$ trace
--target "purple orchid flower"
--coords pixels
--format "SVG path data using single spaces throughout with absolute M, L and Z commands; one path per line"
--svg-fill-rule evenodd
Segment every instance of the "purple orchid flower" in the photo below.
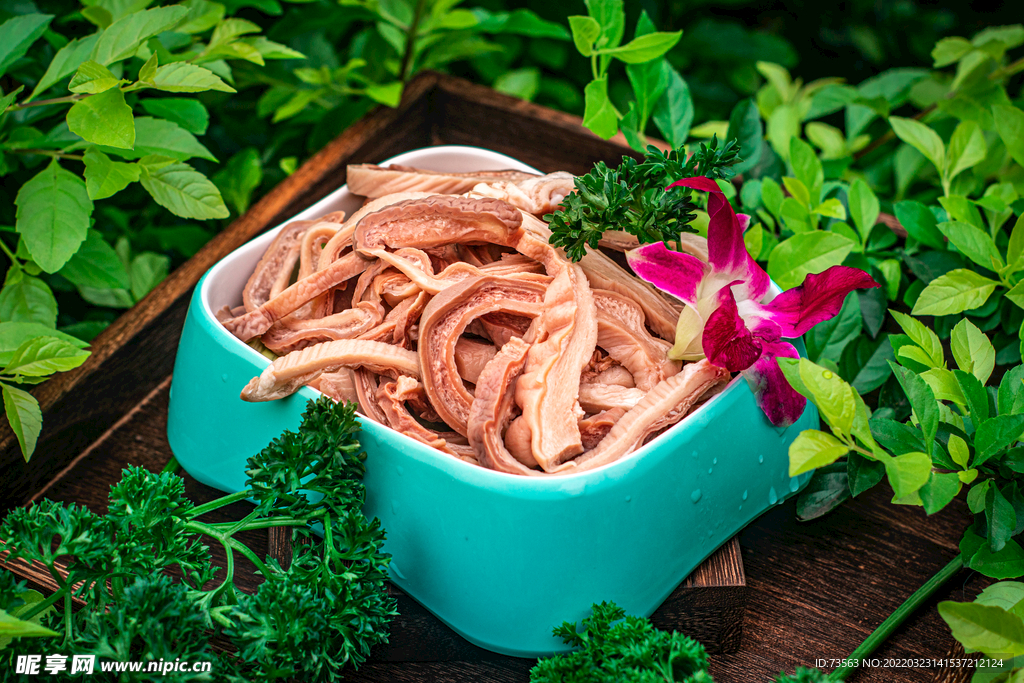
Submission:
M 627 261 L 639 277 L 686 303 L 677 325 L 676 342 L 669 354 L 674 359 L 697 360 L 706 356 L 711 362 L 732 372 L 741 372 L 748 381 L 762 410 L 774 425 L 787 426 L 799 419 L 807 401 L 789 385 L 778 366 L 777 357 L 798 358 L 797 348 L 785 340 L 798 338 L 819 322 L 830 319 L 839 312 L 847 295 L 854 290 L 880 286 L 865 271 L 836 265 L 818 274 L 808 274 L 802 285 L 786 291 L 765 302 L 771 283 L 767 274 L 747 252 L 742 236 L 750 217 L 737 215 L 715 181 L 704 177 L 694 177 L 675 182 L 668 187 L 681 186 L 708 192 L 709 222 L 706 261 L 693 254 L 674 251 L 661 242 L 642 246 L 627 253 Z M 690 240 L 682 248 L 704 255 Z

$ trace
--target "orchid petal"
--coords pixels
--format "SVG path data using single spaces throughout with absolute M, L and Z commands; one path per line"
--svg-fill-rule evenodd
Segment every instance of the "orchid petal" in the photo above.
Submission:
M 704 352 L 711 363 L 733 372 L 745 370 L 756 362 L 762 356 L 762 343 L 747 327 L 746 322 L 739 315 L 735 298 L 730 287 L 725 287 L 719 293 L 719 305 L 706 321 L 702 340 Z
M 750 225 L 751 219 L 750 215 L 741 213 L 737 214 L 736 215 L 738 223 L 741 233 L 745 233 L 748 229 Z
M 777 357 L 800 358 L 797 349 L 790 343 L 781 341 L 764 345 L 764 354 L 750 367 L 742 372 L 752 391 L 759 406 L 774 426 L 786 427 L 794 423 L 803 413 L 808 400 L 792 388 L 783 374 L 778 364 Z
M 782 327 L 782 336 L 789 338 L 799 337 L 817 324 L 830 319 L 839 313 L 847 295 L 853 290 L 874 288 L 880 286 L 870 275 L 859 269 L 842 266 L 834 266 L 818 274 L 808 274 L 801 285 L 780 294 L 767 304 L 761 306 L 763 315 Z
M 678 186 L 701 190 L 709 192 L 708 211 L 709 219 L 708 236 L 709 262 L 713 268 L 743 282 L 738 293 L 741 299 L 750 299 L 759 300 L 765 296 L 771 283 L 767 274 L 748 253 L 743 238 L 745 226 L 737 215 L 716 182 L 705 177 L 693 177 L 679 180 L 668 187 Z
M 661 242 L 641 246 L 626 253 L 627 260 L 631 268 L 639 277 L 688 304 L 695 306 L 699 286 L 705 274 L 706 266 L 695 256 L 670 250 Z

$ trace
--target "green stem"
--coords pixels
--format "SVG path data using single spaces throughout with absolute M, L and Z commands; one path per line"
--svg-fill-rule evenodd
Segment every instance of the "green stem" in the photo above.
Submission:
M 409 71 L 412 64 L 413 54 L 418 33 L 419 26 L 426 3 L 426 0 L 418 0 L 412 22 L 408 29 L 406 42 L 399 72 L 399 79 L 404 85 L 407 81 L 409 76 Z
M 19 619 L 28 620 L 42 612 L 60 600 L 67 592 L 68 588 L 62 588 L 57 591 L 43 600 L 35 604 L 28 610 L 18 616 Z
M 0 248 L 7 256 L 10 260 L 13 266 L 20 266 L 20 265 L 14 254 L 2 239 L 0 239 Z
M 161 474 L 168 473 L 174 474 L 180 470 L 180 463 L 172 456 L 170 460 L 166 463 L 164 467 L 161 471 Z
M 73 95 L 34 102 L 26 102 L 22 104 L 17 104 L 9 106 L 5 111 L 8 112 L 18 111 L 26 108 L 74 102 L 89 96 L 88 94 L 75 94 Z
M 189 518 L 194 518 L 218 509 L 236 502 L 242 501 L 248 498 L 251 494 L 250 489 L 245 490 L 224 496 L 220 498 L 198 506 L 192 509 L 187 513 Z
M 228 539 L 229 545 L 251 561 L 256 567 L 263 577 L 268 577 L 270 573 L 269 569 L 263 561 L 258 558 L 255 553 L 244 544 L 234 539 Z
M 84 155 L 63 153 L 51 150 L 35 149 L 8 149 L 4 151 L 12 153 L 26 155 L 37 155 L 48 156 L 56 158 L 76 160 L 80 161 L 84 159 Z
M 958 555 L 917 590 L 882 623 L 847 659 L 853 662 L 859 662 L 870 655 L 910 616 L 942 586 L 964 567 L 962 555 Z M 857 666 L 846 666 L 835 670 L 828 677 L 828 681 L 844 681 L 850 673 L 856 670 Z

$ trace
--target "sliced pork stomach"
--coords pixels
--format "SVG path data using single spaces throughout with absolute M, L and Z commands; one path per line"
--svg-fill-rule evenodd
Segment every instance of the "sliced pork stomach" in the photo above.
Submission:
M 317 221 L 293 221 L 281 229 L 257 264 L 242 292 L 243 304 L 247 312 L 258 308 L 272 298 L 272 292 L 284 290 L 288 285 L 300 255 L 300 250 L 305 234 L 315 225 Z
M 252 379 L 241 392 L 242 400 L 255 402 L 273 400 L 287 396 L 295 392 L 304 384 L 326 372 L 333 372 L 343 367 L 359 367 L 395 376 L 407 375 L 419 378 L 420 373 L 419 360 L 416 353 L 388 344 L 365 340 L 347 339 L 320 343 L 278 358 L 257 377 Z
M 349 191 L 355 194 L 373 198 L 393 193 L 404 192 L 427 192 L 433 194 L 461 194 L 467 192 L 479 183 L 526 180 L 539 177 L 534 174 L 511 170 L 483 171 L 463 173 L 446 173 L 393 164 L 388 166 L 381 166 L 370 164 L 348 165 L 347 172 L 347 183 Z
M 354 338 L 380 324 L 384 316 L 384 310 L 379 304 L 372 302 L 360 302 L 354 307 L 327 317 L 307 320 L 293 319 L 290 315 L 276 323 L 262 335 L 261 340 L 265 346 L 279 355 L 283 355 L 320 342 L 333 340 Z
M 277 321 L 334 287 L 361 273 L 369 266 L 370 262 L 355 253 L 349 253 L 322 270 L 315 272 L 291 285 L 278 295 L 256 308 L 240 316 L 223 322 L 226 329 L 241 340 L 246 341 L 265 332 Z
M 552 280 L 545 295 L 542 312 L 531 328 L 536 340 L 529 350 L 524 370 L 516 385 L 516 401 L 531 432 L 533 456 L 545 471 L 551 471 L 563 462 L 583 452 L 582 439 L 577 422 L 583 415 L 577 400 L 582 371 L 593 355 L 597 340 L 597 309 L 586 277 L 581 268 L 569 262 L 543 239 L 528 230 L 516 246 L 518 251 L 542 263 Z
M 649 434 L 681 420 L 706 392 L 729 379 L 728 371 L 713 365 L 705 359 L 685 366 L 682 371 L 658 384 L 617 421 L 605 437 L 592 449 L 574 461 L 563 465 L 558 471 L 568 473 L 590 470 L 615 461 L 640 446 Z
M 541 176 L 518 180 L 498 180 L 483 182 L 473 187 L 474 194 L 501 199 L 529 213 L 540 216 L 555 212 L 566 196 L 574 191 L 574 175 L 560 171 Z
M 355 228 L 354 243 L 356 250 L 410 247 L 423 249 L 459 243 L 489 243 L 507 246 L 515 246 L 522 234 L 522 213 L 507 203 L 496 199 L 437 195 L 399 202 L 363 216 Z
M 545 294 L 545 287 L 538 282 L 487 276 L 465 280 L 447 288 L 431 299 L 424 309 L 419 325 L 418 353 L 426 393 L 441 419 L 457 432 L 466 436 L 468 414 L 473 397 L 463 383 L 455 362 L 455 350 L 459 339 L 469 324 L 477 318 L 488 313 L 499 311 L 529 317 L 538 316 Z
M 681 363 L 667 359 L 671 345 L 665 341 L 654 337 L 646 330 L 644 313 L 635 302 L 621 295 L 605 290 L 594 290 L 594 297 L 597 308 L 598 332 L 598 345 L 613 359 L 622 365 L 632 375 L 636 388 L 647 392 L 664 379 L 677 373 Z

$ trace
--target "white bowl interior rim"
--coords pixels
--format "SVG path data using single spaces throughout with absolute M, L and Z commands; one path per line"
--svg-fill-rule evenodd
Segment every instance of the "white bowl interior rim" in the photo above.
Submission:
M 223 336 L 230 343 L 254 360 L 261 370 L 272 363 L 269 359 L 226 331 L 213 314 L 225 305 L 236 306 L 241 303 L 241 293 L 256 264 L 278 232 L 287 224 L 296 220 L 308 220 L 342 208 L 349 215 L 363 203 L 342 186 L 298 214 L 246 243 L 223 258 L 209 270 L 201 285 L 202 313 Z M 414 165 L 431 170 L 449 172 L 513 169 L 536 173 L 540 171 L 506 155 L 480 148 L 456 145 L 445 145 L 412 150 L 381 161 L 380 165 L 393 164 Z M 439 452 L 453 473 L 484 470 L 491 475 L 542 486 L 551 482 L 563 482 L 620 467 L 641 457 L 661 440 L 661 436 L 617 460 L 592 470 L 547 477 L 530 477 L 491 470 Z M 737 374 L 724 391 L 699 406 L 666 432 L 684 430 L 697 424 L 690 418 L 704 411 L 724 395 L 740 390 L 741 376 Z M 430 447 L 384 425 L 379 425 L 411 444 L 433 451 Z M 771 298 L 779 292 L 777 286 L 772 282 Z M 318 394 L 314 388 L 305 387 Z

